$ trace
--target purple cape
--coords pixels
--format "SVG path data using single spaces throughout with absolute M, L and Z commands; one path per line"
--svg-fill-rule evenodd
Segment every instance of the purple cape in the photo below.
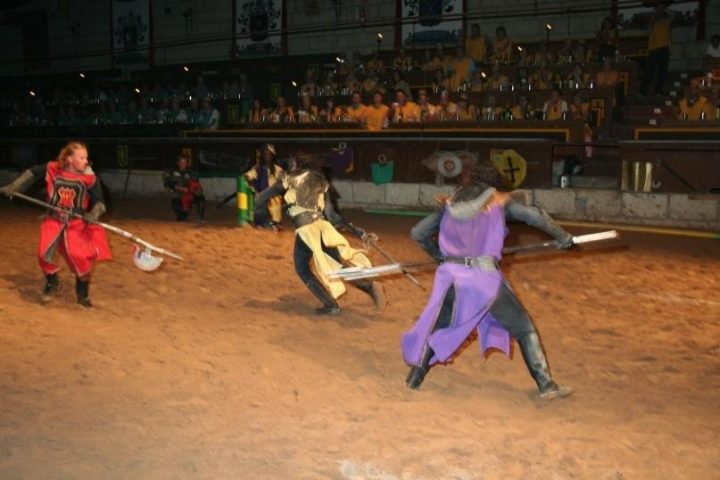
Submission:
M 409 365 L 419 365 L 427 345 L 431 347 L 435 353 L 430 363 L 445 362 L 454 354 L 472 332 L 477 329 L 482 353 L 491 347 L 501 350 L 508 356 L 510 352 L 510 337 L 508 331 L 489 313 L 489 309 L 498 294 L 503 281 L 502 273 L 498 270 L 485 270 L 478 268 L 468 268 L 460 264 L 444 263 L 437 268 L 432 292 L 427 305 L 411 330 L 403 334 L 401 342 L 404 360 Z M 446 209 L 440 224 L 439 244 L 442 255 L 464 257 L 493 256 L 500 261 L 506 231 L 503 208 L 495 204 L 489 211 L 483 211 L 468 219 L 458 219 L 451 216 Z M 455 285 L 455 302 L 449 327 L 432 332 L 448 289 Z

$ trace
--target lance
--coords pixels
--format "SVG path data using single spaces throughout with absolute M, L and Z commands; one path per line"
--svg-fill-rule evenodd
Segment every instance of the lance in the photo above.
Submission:
M 399 263 L 388 260 L 394 263 L 369 268 L 357 267 L 344 268 L 329 274 L 328 278 L 335 278 L 350 281 L 358 280 L 402 273 L 409 276 L 408 270 L 421 270 L 438 265 L 436 261 L 429 261 L 405 263 Z M 556 240 L 533 244 L 507 247 L 503 249 L 503 255 L 509 255 L 521 252 L 540 250 L 557 246 Z M 607 231 L 573 237 L 573 245 L 611 239 L 619 236 L 616 230 Z
M 98 221 L 90 221 L 90 222 L 119 235 L 146 248 L 147 249 L 172 258 L 183 261 L 182 257 L 167 250 L 153 245 L 137 236 L 131 233 L 109 224 Z M 77 218 L 84 219 L 83 215 L 58 207 L 18 192 L 12 194 L 13 197 L 17 197 L 29 202 L 55 211 L 70 216 Z

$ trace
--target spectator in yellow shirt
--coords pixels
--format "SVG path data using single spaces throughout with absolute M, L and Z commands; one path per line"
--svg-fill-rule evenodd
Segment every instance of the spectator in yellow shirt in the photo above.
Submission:
M 458 46 L 456 52 L 456 56 L 452 63 L 451 70 L 452 68 L 452 75 L 450 79 L 450 91 L 459 91 L 462 85 L 470 80 L 472 73 L 475 69 L 475 65 L 473 59 L 467 55 L 465 50 L 462 46 Z
M 355 91 L 352 95 L 351 104 L 347 110 L 347 116 L 350 121 L 360 123 L 366 123 L 366 111 L 367 107 L 362 103 L 362 97 L 359 91 Z
M 512 56 L 512 41 L 507 36 L 506 30 L 502 25 L 496 28 L 496 37 L 493 42 L 493 50 L 492 59 L 497 62 L 509 63 Z
M 418 101 L 417 103 L 420 110 L 421 121 L 429 121 L 433 120 L 437 112 L 437 107 L 431 103 L 430 103 L 427 91 L 424 87 L 418 91 Z
M 509 82 L 508 77 L 502 74 L 500 68 L 499 64 L 495 63 L 492 67 L 492 71 L 491 75 L 487 78 L 486 85 L 487 90 L 503 90 L 508 86 Z
M 691 84 L 687 89 L 685 96 L 678 102 L 678 111 L 677 115 L 679 119 L 690 120 L 716 120 L 716 112 L 714 104 L 705 96 L 701 94 L 700 89 L 695 85 Z
M 648 96 L 650 92 L 650 88 L 654 78 L 654 87 L 652 91 L 654 95 L 661 95 L 667 74 L 669 61 L 671 42 L 671 19 L 664 3 L 658 3 L 653 11 L 651 15 L 651 23 L 652 27 L 648 43 L 648 53 L 643 77 L 639 92 L 642 96 Z
M 529 120 L 533 118 L 534 113 L 529 103 L 529 98 L 525 95 L 520 95 L 518 98 L 518 103 L 512 107 L 511 112 L 514 120 Z
M 475 62 L 480 63 L 485 60 L 487 53 L 487 40 L 485 36 L 480 33 L 480 28 L 479 24 L 475 23 L 471 25 L 471 35 L 465 39 L 465 48 L 468 54 Z
M 366 121 L 368 130 L 373 131 L 378 131 L 386 127 L 389 117 L 389 107 L 383 103 L 383 94 L 378 91 L 373 94 L 373 103 L 367 108 L 366 115 Z
M 539 69 L 534 73 L 530 77 L 530 83 L 533 89 L 540 90 L 548 90 L 554 87 L 554 76 L 552 72 L 548 70 L 546 64 L 542 63 Z
M 569 109 L 566 101 L 562 99 L 562 92 L 556 88 L 551 93 L 550 99 L 545 102 L 543 109 L 544 119 L 551 121 L 556 120 L 564 119 L 565 114 L 567 113 Z
M 421 114 L 419 106 L 415 103 L 409 100 L 405 91 L 399 88 L 396 92 L 396 100 L 393 104 L 393 112 L 392 117 L 394 122 L 419 122 L 421 119 Z
M 614 69 L 610 57 L 605 57 L 603 60 L 603 64 L 601 70 L 598 71 L 596 75 L 596 83 L 598 88 L 614 88 L 618 85 L 619 81 L 619 72 Z

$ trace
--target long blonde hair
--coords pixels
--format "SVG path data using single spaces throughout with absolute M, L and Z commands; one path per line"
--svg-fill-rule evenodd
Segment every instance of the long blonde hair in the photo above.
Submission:
M 70 141 L 61 149 L 56 159 L 59 164 L 59 166 L 63 168 L 67 166 L 67 160 L 69 156 L 73 154 L 76 150 L 80 149 L 84 149 L 88 152 L 88 148 L 85 143 L 78 141 Z

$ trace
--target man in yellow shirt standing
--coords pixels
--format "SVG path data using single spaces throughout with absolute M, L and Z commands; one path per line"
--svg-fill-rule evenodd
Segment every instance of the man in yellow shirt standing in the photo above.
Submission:
M 471 35 L 465 39 L 465 48 L 469 56 L 477 63 L 482 63 L 485 59 L 487 52 L 487 48 L 486 37 L 480 33 L 480 25 L 476 23 L 471 26 Z
M 654 95 L 660 95 L 667 75 L 669 61 L 671 41 L 671 19 L 664 3 L 658 3 L 652 13 L 651 18 L 652 27 L 648 43 L 648 54 L 646 62 L 645 70 L 639 92 L 641 95 L 648 96 L 650 92 L 650 85 L 655 77 L 654 88 L 652 91 Z
M 389 113 L 389 107 L 383 103 L 383 94 L 377 90 L 373 96 L 373 103 L 366 110 L 366 121 L 368 130 L 373 131 L 379 131 L 383 128 L 385 128 Z
M 475 71 L 475 64 L 472 58 L 466 54 L 465 50 L 462 46 L 458 46 L 456 52 L 456 58 L 453 60 L 451 68 L 453 72 L 450 81 L 450 91 L 459 91 L 461 86 L 470 80 L 473 71 Z

